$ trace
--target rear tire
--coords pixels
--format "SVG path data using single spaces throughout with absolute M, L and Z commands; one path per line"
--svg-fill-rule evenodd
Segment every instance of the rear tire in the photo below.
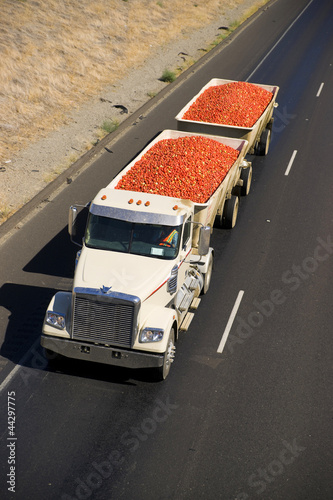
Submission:
M 266 126 L 266 128 L 272 131 L 272 130 L 274 123 L 274 117 L 272 117 L 269 121 Z
M 223 227 L 228 229 L 232 229 L 236 224 L 238 212 L 239 204 L 239 197 L 232 194 L 230 199 L 226 200 L 224 207 L 223 214 Z
M 243 184 L 240 189 L 240 192 L 241 196 L 247 196 L 249 193 L 251 185 L 252 179 L 252 165 L 249 166 L 249 167 L 242 169 L 240 177 L 243 182 Z
M 256 149 L 256 154 L 260 156 L 264 156 L 267 155 L 269 149 L 271 134 L 271 130 L 267 127 L 262 133 L 260 139 L 260 140 Z

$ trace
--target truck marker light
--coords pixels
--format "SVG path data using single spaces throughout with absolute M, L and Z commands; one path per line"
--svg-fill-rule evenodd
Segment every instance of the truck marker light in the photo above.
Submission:
M 106 200 L 107 198 L 106 194 L 105 196 L 104 194 L 101 198 L 102 200 Z
M 127 202 L 130 204 L 132 204 L 134 201 L 132 198 Z
M 151 204 L 150 203 L 148 200 L 145 204 L 146 208 L 147 207 Z
M 177 210 L 179 208 L 178 205 L 174 205 L 173 210 Z
M 141 199 L 140 201 L 139 199 L 137 202 L 137 205 L 141 205 L 142 203 Z

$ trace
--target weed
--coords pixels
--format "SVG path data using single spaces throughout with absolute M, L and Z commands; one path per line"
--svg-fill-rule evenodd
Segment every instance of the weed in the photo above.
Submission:
M 114 132 L 119 126 L 119 122 L 116 120 L 105 120 L 102 125 L 101 127 L 101 131 L 102 130 L 108 134 Z
M 160 80 L 164 82 L 169 83 L 173 82 L 176 78 L 176 74 L 172 71 L 167 69 L 165 69 L 160 79 Z
M 242 23 L 239 21 L 234 21 L 234 22 L 230 24 L 229 31 L 232 32 Z
M 43 179 L 46 184 L 50 183 L 58 177 L 66 168 L 66 166 L 60 166 L 48 173 L 43 176 Z
M 0 223 L 2 223 L 6 221 L 12 214 L 13 213 L 13 209 L 6 205 L 0 205 Z
M 257 2 L 242 16 L 242 17 L 239 24 L 243 23 L 246 19 L 250 17 L 261 7 L 267 3 L 267 0 L 261 0 Z

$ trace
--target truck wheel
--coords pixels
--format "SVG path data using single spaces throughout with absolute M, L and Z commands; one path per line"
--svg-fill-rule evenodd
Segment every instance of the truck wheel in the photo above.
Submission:
M 244 196 L 248 195 L 250 190 L 252 178 L 252 165 L 251 165 L 247 168 L 242 169 L 240 177 L 243 182 L 243 186 L 240 187 L 240 193 L 243 197 Z
M 206 294 L 208 292 L 210 285 L 213 267 L 213 255 L 211 252 L 210 258 L 207 269 L 207 271 L 204 275 L 204 284 L 201 292 L 202 294 Z
M 262 156 L 267 155 L 270 143 L 271 131 L 268 127 L 262 132 L 259 143 L 257 147 L 256 152 L 257 155 Z
M 161 381 L 166 379 L 169 373 L 171 366 L 171 365 L 174 360 L 176 347 L 175 346 L 175 335 L 174 328 L 172 328 L 170 332 L 166 350 L 164 354 L 163 364 L 162 366 L 158 368 L 158 379 Z
M 223 227 L 229 229 L 233 228 L 235 226 L 237 219 L 239 204 L 239 197 L 232 194 L 230 199 L 226 200 L 224 207 L 223 216 Z

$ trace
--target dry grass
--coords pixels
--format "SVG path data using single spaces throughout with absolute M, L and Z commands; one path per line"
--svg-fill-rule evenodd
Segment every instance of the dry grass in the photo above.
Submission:
M 183 33 L 188 32 L 212 21 L 218 14 L 222 15 L 225 8 L 238 5 L 243 0 L 127 0 L 50 0 L 46 2 L 35 0 L 0 0 L 0 161 L 10 158 L 29 142 L 44 136 L 50 131 L 65 123 L 69 110 L 78 106 L 105 87 L 125 75 L 128 68 L 141 64 L 155 49 Z

